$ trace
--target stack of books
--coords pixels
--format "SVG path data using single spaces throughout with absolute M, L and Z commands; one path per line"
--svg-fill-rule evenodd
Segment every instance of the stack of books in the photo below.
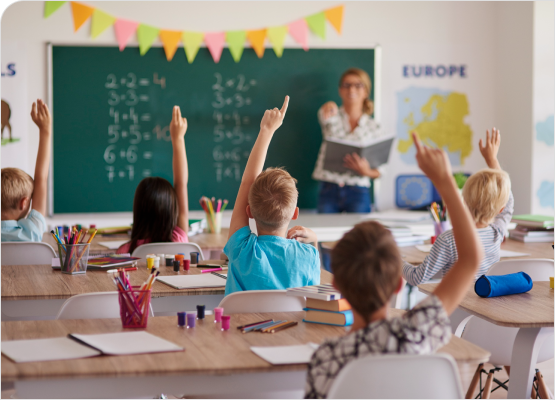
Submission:
M 509 230 L 510 238 L 516 240 L 523 242 L 554 242 L 554 216 L 528 215 L 516 215 L 518 216 L 513 216 L 512 221 L 517 223 L 516 229 Z
M 207 223 L 206 219 L 190 219 L 189 222 L 189 229 L 188 236 L 192 236 L 203 232 L 203 230 L 207 227 Z
M 350 304 L 346 300 L 342 298 L 340 293 L 330 284 L 319 285 L 287 289 L 287 295 L 294 296 L 299 296 L 306 297 L 306 305 L 304 322 L 324 324 L 340 326 L 350 326 L 353 322 L 353 315 Z
M 431 237 L 424 235 L 413 235 L 412 231 L 409 226 L 384 224 L 384 225 L 393 235 L 396 242 L 399 247 L 403 247 L 424 244 L 425 240 L 427 240 Z

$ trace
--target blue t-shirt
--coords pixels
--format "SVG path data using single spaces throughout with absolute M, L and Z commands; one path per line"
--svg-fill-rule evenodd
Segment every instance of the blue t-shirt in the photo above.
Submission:
M 46 229 L 46 222 L 41 213 L 33 209 L 32 209 L 28 216 L 19 220 L 9 220 L 1 221 L 1 242 L 38 242 L 42 241 L 42 236 Z
M 316 285 L 320 284 L 320 261 L 317 249 L 311 245 L 277 236 L 268 235 L 258 236 L 252 233 L 249 226 L 245 226 L 234 233 L 225 246 L 224 252 L 229 259 L 228 276 L 226 285 L 225 296 L 238 291 L 253 290 L 281 290 L 293 287 Z

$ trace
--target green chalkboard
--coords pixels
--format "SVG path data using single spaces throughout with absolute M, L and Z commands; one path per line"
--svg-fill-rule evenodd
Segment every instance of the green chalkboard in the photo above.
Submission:
M 325 102 L 331 100 L 339 102 L 338 80 L 342 72 L 350 67 L 363 68 L 374 79 L 375 49 L 287 49 L 279 59 L 270 48 L 260 60 L 251 49 L 246 48 L 239 63 L 234 62 L 228 50 L 224 49 L 220 62 L 216 64 L 205 47 L 201 49 L 193 63 L 189 64 L 181 48 L 169 63 L 162 48 L 151 48 L 145 56 L 140 56 L 138 48 L 128 47 L 121 53 L 117 47 L 77 47 L 52 45 L 51 56 L 53 127 L 53 213 L 102 212 L 131 212 L 135 188 L 144 176 L 159 176 L 172 181 L 172 152 L 168 126 L 171 120 L 172 106 L 179 105 L 189 125 L 185 138 L 190 174 L 188 189 L 191 209 L 201 209 L 198 200 L 201 195 L 229 199 L 231 209 L 236 196 L 244 167 L 258 132 L 260 120 L 266 108 L 280 107 L 286 94 L 291 96 L 288 112 L 282 127 L 277 131 L 269 150 L 266 166 L 284 166 L 298 181 L 300 208 L 316 208 L 318 184 L 311 176 L 322 139 L 316 111 Z

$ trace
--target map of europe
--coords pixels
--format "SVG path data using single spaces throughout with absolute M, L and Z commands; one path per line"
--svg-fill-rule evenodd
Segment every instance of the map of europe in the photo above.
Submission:
M 465 117 L 469 114 L 469 107 L 466 95 L 461 93 L 445 91 L 435 88 L 410 87 L 397 93 L 398 115 L 397 126 L 398 150 L 403 161 L 409 164 L 415 164 L 415 149 L 409 132 L 416 131 L 423 143 L 431 147 L 445 149 L 453 165 L 464 165 L 464 161 L 472 151 L 472 131 L 469 125 L 464 122 Z

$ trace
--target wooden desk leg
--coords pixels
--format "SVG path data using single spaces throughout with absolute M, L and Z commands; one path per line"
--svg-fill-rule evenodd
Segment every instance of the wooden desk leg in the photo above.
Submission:
M 478 385 L 481 372 L 481 370 L 483 367 L 483 363 L 479 364 L 472 379 L 465 397 L 467 399 L 472 399 L 475 391 Z
M 520 399 L 527 398 L 531 392 L 533 376 L 539 352 L 546 338 L 550 338 L 553 334 L 554 328 L 520 328 L 514 342 L 511 360 L 511 373 L 507 399 Z

